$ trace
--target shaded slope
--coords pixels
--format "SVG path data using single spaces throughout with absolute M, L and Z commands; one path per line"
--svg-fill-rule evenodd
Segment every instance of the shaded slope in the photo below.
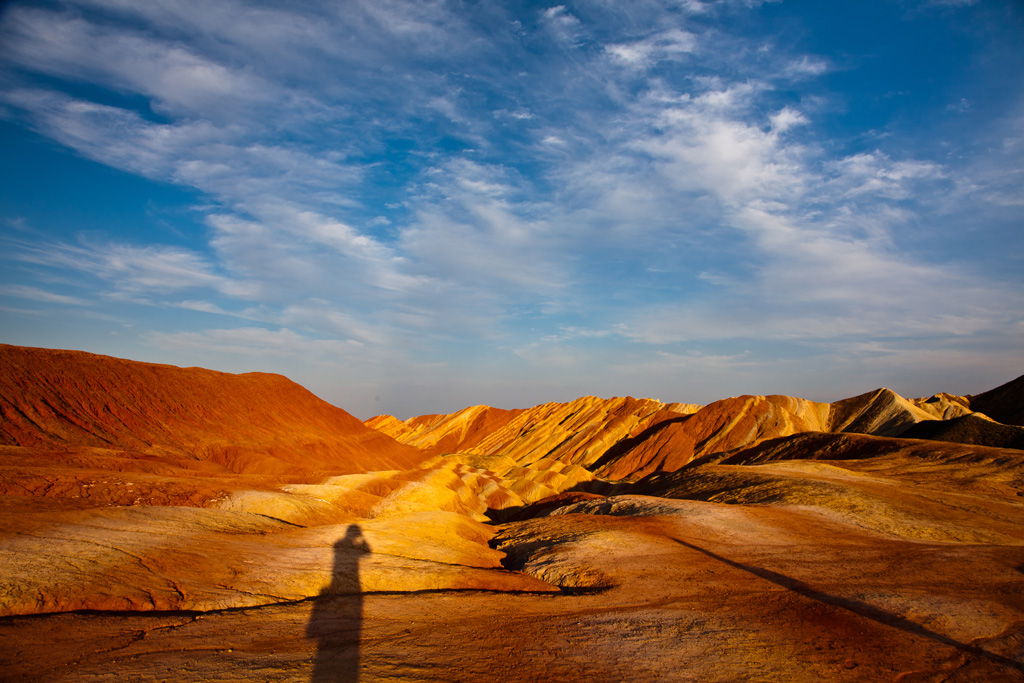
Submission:
M 1024 426 L 1024 375 L 993 389 L 978 395 L 970 397 L 970 406 L 973 411 L 980 412 L 1001 423 L 1011 425 Z
M 1024 449 L 1024 427 L 1004 424 L 990 420 L 976 414 L 971 414 L 949 420 L 942 421 L 934 420 L 920 422 L 900 434 L 902 438 L 935 440 L 1002 448 Z
M 793 460 L 827 461 L 848 468 L 861 470 L 882 466 L 889 476 L 899 476 L 909 481 L 934 479 L 939 472 L 942 485 L 948 488 L 971 489 L 981 492 L 1012 496 L 1024 495 L 1024 453 L 1015 449 L 996 448 L 966 444 L 854 434 L 806 433 L 783 438 L 769 440 L 750 447 L 709 456 L 693 464 L 757 465 Z
M 262 373 L 234 374 L 129 361 L 87 353 L 0 345 L 0 445 L 53 449 L 98 448 L 126 451 L 145 456 L 170 458 L 175 461 L 209 461 L 239 473 L 285 473 L 297 471 L 329 471 L 337 473 L 412 466 L 422 460 L 421 452 L 366 427 L 357 419 L 282 376 Z

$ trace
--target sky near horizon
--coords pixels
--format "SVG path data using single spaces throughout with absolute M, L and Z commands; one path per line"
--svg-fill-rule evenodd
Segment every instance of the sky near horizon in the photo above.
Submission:
M 222 370 L 280 372 L 359 417 L 451 412 L 476 403 L 515 408 L 587 395 L 631 395 L 698 404 L 742 393 L 780 393 L 830 402 L 885 385 L 906 396 L 980 392 L 1024 374 L 1024 7 L 1013 0 L 667 0 L 544 2 L 150 0 L 8 1 L 0 13 L 0 341 Z

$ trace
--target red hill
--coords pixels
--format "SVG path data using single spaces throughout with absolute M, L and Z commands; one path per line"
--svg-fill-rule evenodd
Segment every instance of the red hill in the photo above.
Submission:
M 323 401 L 304 388 L 282 376 L 263 373 L 231 374 L 202 369 L 136 362 L 82 352 L 0 345 L 0 445 L 55 450 L 89 447 L 125 451 L 144 458 L 211 462 L 241 474 L 274 474 L 322 472 L 338 473 L 410 467 L 422 460 L 421 452 L 367 427 L 345 411 Z

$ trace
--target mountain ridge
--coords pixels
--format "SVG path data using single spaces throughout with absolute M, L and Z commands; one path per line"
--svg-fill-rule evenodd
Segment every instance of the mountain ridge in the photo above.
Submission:
M 730 397 L 705 405 L 660 402 L 655 399 L 581 397 L 567 403 L 547 403 L 524 409 L 505 410 L 477 405 L 455 413 L 418 416 L 403 421 L 389 415 L 375 416 L 364 423 L 406 443 L 426 449 L 433 454 L 504 455 L 521 464 L 548 458 L 584 467 L 599 477 L 612 480 L 641 478 L 654 472 L 678 470 L 692 460 L 713 453 L 754 445 L 764 440 L 806 432 L 842 432 L 898 437 L 922 423 L 945 422 L 970 416 L 989 421 L 986 415 L 972 409 L 975 403 L 1016 416 L 1011 402 L 1024 393 L 1023 377 L 977 397 L 941 393 L 925 398 L 908 399 L 884 387 L 829 404 L 781 395 Z M 969 443 L 1001 447 L 1017 444 L 1010 431 L 993 429 L 981 430 L 920 428 L 916 438 L 974 439 Z M 482 427 L 484 415 L 491 426 L 490 433 Z

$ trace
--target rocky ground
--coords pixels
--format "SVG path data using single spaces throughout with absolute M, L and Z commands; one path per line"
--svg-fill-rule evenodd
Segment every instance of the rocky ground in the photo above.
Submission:
M 590 508 L 500 527 L 494 544 L 510 551 L 511 563 L 567 589 L 557 594 L 438 591 L 323 596 L 299 602 L 202 613 L 76 613 L 8 618 L 0 621 L 6 680 L 100 681 L 393 680 L 477 681 L 644 680 L 689 681 L 1016 681 L 1024 679 L 1024 546 L 935 543 L 906 540 L 866 531 L 806 507 L 730 505 L 626 496 L 604 510 Z
M 29 681 L 1024 681 L 1024 450 L 1003 447 L 1021 425 L 997 422 L 978 405 L 1008 421 L 1018 420 L 1021 379 L 975 398 L 944 394 L 910 401 L 883 389 L 830 405 L 783 397 L 738 397 L 704 407 L 647 400 L 587 398 L 512 412 L 482 408 L 403 421 L 382 417 L 362 423 L 276 376 L 227 376 L 79 354 L 0 347 L 5 370 L 0 384 L 0 680 Z M 225 437 L 213 419 L 188 417 L 195 385 L 231 429 Z M 217 392 L 244 382 L 253 401 Z M 292 396 L 288 410 L 277 411 L 272 396 Z M 386 468 L 368 468 L 378 446 Z M 901 438 L 904 433 L 952 439 Z

